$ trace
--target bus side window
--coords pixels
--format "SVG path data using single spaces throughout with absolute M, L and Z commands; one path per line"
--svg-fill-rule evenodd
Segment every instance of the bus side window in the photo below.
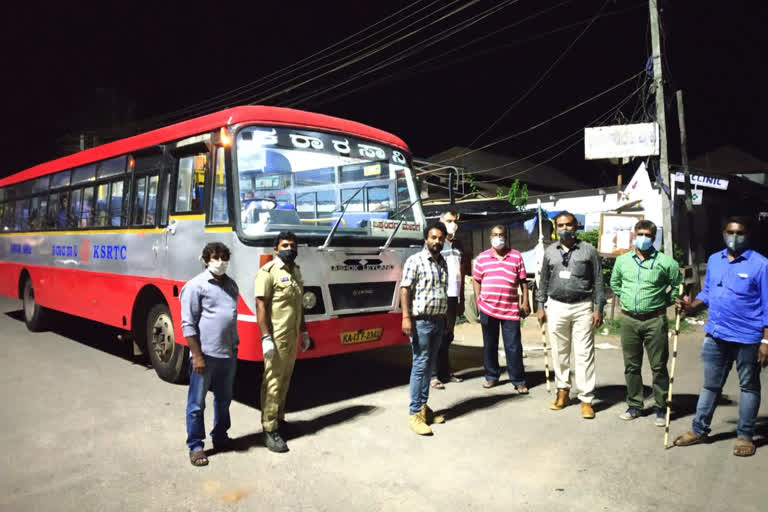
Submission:
M 155 225 L 155 217 L 157 210 L 157 201 L 159 177 L 156 175 L 148 177 L 147 190 L 146 213 L 144 221 L 144 225 Z
M 146 185 L 146 177 L 143 177 L 136 180 L 133 211 L 133 220 L 132 224 L 137 225 L 144 224 L 145 191 Z
M 107 220 L 110 190 L 110 183 L 105 183 L 97 186 L 96 203 L 94 218 L 94 226 L 108 226 Z
M 123 211 L 123 201 L 124 181 L 120 180 L 112 183 L 112 187 L 109 205 L 109 217 L 111 226 L 120 226 L 124 212 Z
M 79 223 L 79 227 L 83 228 L 95 225 L 94 204 L 95 195 L 94 192 L 94 187 L 88 187 L 83 190 L 82 211 Z
M 227 192 L 225 151 L 225 147 L 218 147 L 216 152 L 215 171 L 213 178 L 213 185 L 212 204 L 210 218 L 210 224 L 225 224 L 229 223 Z
M 208 157 L 207 153 L 200 153 L 200 154 L 183 157 L 179 159 L 178 174 L 176 192 L 175 212 L 201 212 L 204 195 L 205 177 L 207 173 L 208 163 Z
M 77 189 L 72 191 L 71 204 L 70 212 L 66 217 L 66 227 L 71 228 L 78 227 L 82 208 L 82 189 Z

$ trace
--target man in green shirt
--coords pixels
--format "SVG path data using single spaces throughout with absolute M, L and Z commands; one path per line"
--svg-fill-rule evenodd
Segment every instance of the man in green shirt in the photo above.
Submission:
M 654 249 L 653 244 L 657 231 L 656 225 L 648 220 L 641 220 L 635 226 L 634 251 L 627 252 L 616 259 L 609 286 L 619 298 L 623 315 L 621 326 L 621 340 L 624 359 L 628 409 L 620 415 L 620 419 L 629 421 L 639 417 L 643 408 L 644 397 L 641 371 L 644 345 L 646 350 L 652 372 L 656 413 L 655 426 L 665 427 L 665 411 L 669 382 L 667 363 L 669 354 L 666 310 L 679 295 L 679 285 L 684 281 L 677 262 L 669 256 Z

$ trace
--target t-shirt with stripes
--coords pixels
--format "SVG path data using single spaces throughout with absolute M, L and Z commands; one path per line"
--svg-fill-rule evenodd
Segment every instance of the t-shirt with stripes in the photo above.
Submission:
M 527 277 L 521 253 L 512 249 L 508 250 L 502 259 L 498 259 L 493 248 L 479 254 L 475 261 L 473 272 L 473 278 L 481 284 L 480 296 L 477 300 L 478 309 L 486 314 L 495 318 L 506 320 L 520 320 L 519 311 L 519 299 L 518 288 L 521 282 Z

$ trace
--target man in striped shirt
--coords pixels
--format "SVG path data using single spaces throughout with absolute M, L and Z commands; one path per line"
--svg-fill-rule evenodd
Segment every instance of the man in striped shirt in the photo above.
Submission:
M 402 311 L 402 332 L 410 338 L 413 357 L 409 388 L 410 392 L 409 421 L 410 428 L 419 435 L 432 435 L 429 423 L 444 423 L 444 417 L 435 414 L 427 405 L 431 377 L 443 336 L 447 306 L 448 270 L 446 262 L 441 254 L 447 234 L 446 226 L 441 221 L 426 227 L 424 231 L 425 248 L 407 259 L 404 265 L 400 291 L 400 303 Z
M 624 359 L 628 409 L 620 415 L 621 420 L 630 421 L 639 417 L 643 408 L 644 396 L 641 371 L 644 346 L 647 353 L 651 369 L 656 410 L 655 425 L 661 427 L 665 426 L 665 410 L 669 381 L 667 363 L 669 354 L 666 309 L 671 306 L 679 295 L 679 286 L 683 280 L 678 264 L 672 257 L 657 251 L 652 245 L 657 233 L 657 226 L 649 220 L 641 220 L 635 226 L 634 250 L 617 257 L 611 276 L 610 285 L 615 294 L 619 296 L 623 315 L 621 326 L 621 341 Z
M 510 381 L 520 394 L 528 394 L 522 358 L 522 350 L 520 324 L 521 312 L 524 317 L 530 313 L 525 269 L 521 253 L 506 246 L 504 226 L 499 225 L 492 227 L 490 239 L 492 248 L 479 254 L 475 262 L 473 273 L 473 286 L 479 312 L 484 344 L 485 389 L 497 386 L 500 375 L 500 369 L 498 359 L 498 347 L 499 329 L 501 329 Z M 519 303 L 518 287 L 522 293 L 522 306 Z

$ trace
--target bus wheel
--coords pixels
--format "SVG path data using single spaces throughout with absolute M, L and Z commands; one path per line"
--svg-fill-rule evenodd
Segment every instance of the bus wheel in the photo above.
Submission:
M 185 346 L 175 343 L 173 323 L 171 315 L 167 306 L 163 304 L 158 304 L 151 309 L 147 317 L 146 332 L 147 351 L 153 367 L 160 378 L 171 383 L 179 383 L 185 379 L 185 364 L 188 352 Z
M 27 328 L 31 331 L 36 332 L 43 331 L 46 327 L 48 310 L 36 303 L 32 282 L 31 278 L 27 277 L 24 283 L 22 295 L 24 318 Z

